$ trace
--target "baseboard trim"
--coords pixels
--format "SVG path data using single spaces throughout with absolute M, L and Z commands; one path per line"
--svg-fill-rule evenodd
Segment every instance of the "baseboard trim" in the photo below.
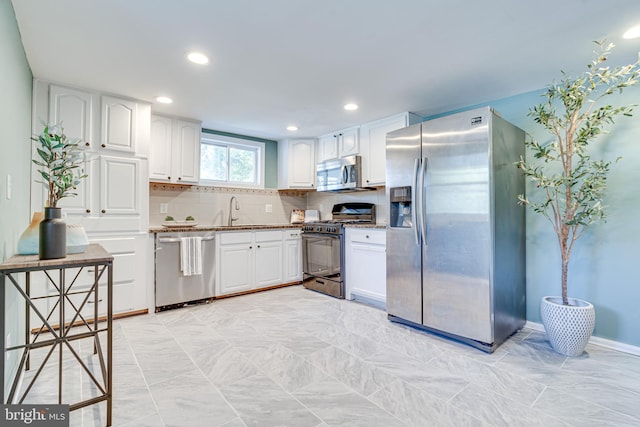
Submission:
M 592 344 L 612 349 L 618 351 L 638 356 L 640 356 L 640 347 L 603 338 L 595 336 L 591 336 L 589 343 Z M 544 332 L 544 326 L 540 323 L 535 322 L 527 321 L 524 328 L 526 328 L 542 332 Z

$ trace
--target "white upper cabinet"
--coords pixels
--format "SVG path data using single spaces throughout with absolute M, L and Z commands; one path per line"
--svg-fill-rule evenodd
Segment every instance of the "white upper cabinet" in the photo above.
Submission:
M 363 185 L 368 186 L 381 186 L 385 185 L 386 177 L 386 136 L 388 132 L 403 128 L 415 123 L 422 121 L 422 118 L 412 113 L 403 113 L 397 115 L 365 124 L 360 127 Z
M 66 135 L 73 138 L 79 138 L 86 147 L 90 147 L 94 138 L 93 131 L 93 115 L 94 95 L 86 92 L 52 84 L 49 89 L 49 124 L 56 124 L 61 123 Z M 36 127 L 41 128 L 41 124 L 38 120 Z M 39 121 L 45 117 L 38 118 Z
M 201 127 L 201 123 L 182 120 L 174 120 L 173 130 L 174 130 L 173 146 L 174 150 L 174 158 L 177 164 L 174 175 L 178 182 L 182 182 L 197 183 L 199 179 L 200 145 Z
M 150 142 L 149 169 L 149 180 L 169 181 L 171 175 L 172 153 L 172 141 L 173 137 L 172 130 L 172 119 L 168 117 L 156 115 L 152 115 L 150 131 L 151 135 Z
M 150 167 L 149 180 L 154 181 L 196 184 L 199 180 L 201 122 L 174 118 L 158 115 L 152 115 L 151 122 Z
M 136 129 L 136 102 L 109 96 L 101 96 L 102 123 L 101 142 L 101 148 L 131 153 L 136 153 L 135 141 Z
M 287 139 L 278 142 L 278 188 L 283 189 L 315 189 L 315 139 Z
M 355 128 L 346 129 L 338 133 L 339 153 L 340 157 L 344 157 L 350 155 L 356 155 L 360 153 L 359 134 L 359 127 L 353 127 Z
M 337 138 L 335 134 L 331 133 L 326 135 L 321 136 L 318 140 L 317 151 L 318 157 L 317 161 L 320 162 L 327 160 L 336 159 L 339 157 L 338 147 L 338 143 Z
M 360 150 L 359 127 L 353 127 L 321 136 L 318 141 L 317 156 L 318 154 L 318 162 L 334 159 L 347 156 L 360 154 Z

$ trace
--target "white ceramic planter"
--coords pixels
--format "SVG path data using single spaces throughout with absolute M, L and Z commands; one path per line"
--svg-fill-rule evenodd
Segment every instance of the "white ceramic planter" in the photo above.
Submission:
M 569 298 L 570 305 L 562 305 L 562 297 L 552 296 L 547 296 L 542 298 L 540 309 L 542 321 L 549 341 L 554 350 L 561 354 L 574 357 L 582 354 L 593 332 L 595 324 L 595 309 L 591 303 L 577 299 Z

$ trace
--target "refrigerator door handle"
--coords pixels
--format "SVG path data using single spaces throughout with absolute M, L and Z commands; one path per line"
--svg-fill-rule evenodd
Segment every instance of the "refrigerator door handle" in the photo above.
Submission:
M 412 208 L 411 206 L 412 223 L 414 231 L 414 234 L 416 245 L 420 245 L 420 231 L 418 219 L 419 215 L 417 211 L 420 205 L 418 197 L 420 193 L 419 188 L 419 181 L 418 181 L 420 165 L 420 159 L 416 157 L 414 164 L 413 172 L 412 189 Z
M 426 202 L 425 191 L 427 187 L 426 184 L 426 179 L 428 158 L 424 156 L 421 160 L 420 175 L 419 179 L 420 193 L 420 216 L 419 220 L 420 224 L 422 242 L 425 246 L 427 243 L 427 233 Z

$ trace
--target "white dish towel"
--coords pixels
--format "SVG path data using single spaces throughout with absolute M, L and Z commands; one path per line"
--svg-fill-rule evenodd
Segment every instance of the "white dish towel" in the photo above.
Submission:
M 185 237 L 181 238 L 180 247 L 180 265 L 184 276 L 198 275 L 202 274 L 202 238 L 197 236 L 195 237 Z

